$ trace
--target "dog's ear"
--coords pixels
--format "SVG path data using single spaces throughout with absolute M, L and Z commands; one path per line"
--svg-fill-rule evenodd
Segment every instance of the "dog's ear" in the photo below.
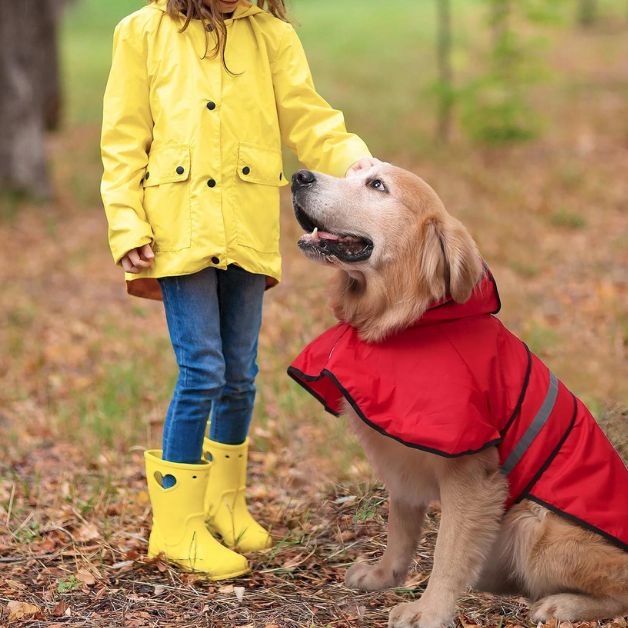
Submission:
M 470 297 L 483 272 L 482 261 L 476 245 L 467 230 L 461 222 L 450 216 L 432 215 L 423 220 L 422 254 L 421 259 L 422 273 L 435 299 L 439 299 L 448 294 L 458 303 L 465 303 Z

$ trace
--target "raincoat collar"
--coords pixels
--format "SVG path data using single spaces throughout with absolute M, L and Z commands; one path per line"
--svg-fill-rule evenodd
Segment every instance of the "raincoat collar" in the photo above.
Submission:
M 496 314 L 501 308 L 501 303 L 496 283 L 491 271 L 485 266 L 484 275 L 477 285 L 468 301 L 464 303 L 457 303 L 449 296 L 440 301 L 433 304 L 421 317 L 415 324 L 420 325 L 481 315 Z
M 247 0 L 241 0 L 234 11 L 232 18 L 225 20 L 225 22 L 230 22 L 228 21 L 248 17 L 264 11 L 262 9 Z M 157 8 L 165 12 L 167 8 L 167 0 L 157 0 L 154 4 Z

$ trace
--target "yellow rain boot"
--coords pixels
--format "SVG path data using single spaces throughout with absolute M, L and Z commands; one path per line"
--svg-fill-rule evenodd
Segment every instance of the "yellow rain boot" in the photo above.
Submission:
M 248 510 L 245 498 L 248 449 L 248 438 L 242 445 L 231 445 L 223 444 L 204 438 L 203 457 L 209 459 L 212 463 L 205 504 L 209 527 L 221 535 L 226 544 L 244 552 L 253 552 L 271 547 L 272 541 L 270 534 L 254 520 Z
M 178 565 L 184 570 L 201 573 L 211 580 L 218 580 L 232 578 L 247 573 L 249 568 L 247 559 L 225 547 L 214 538 L 207 528 L 205 521 L 204 502 L 210 471 L 212 464 L 204 461 L 200 464 L 181 464 L 163 461 L 160 449 L 144 452 L 149 495 L 153 512 L 153 524 L 148 547 L 148 557 L 154 557 L 163 554 L 167 560 Z M 163 478 L 168 475 L 174 477 L 175 483 L 171 488 L 163 488 Z

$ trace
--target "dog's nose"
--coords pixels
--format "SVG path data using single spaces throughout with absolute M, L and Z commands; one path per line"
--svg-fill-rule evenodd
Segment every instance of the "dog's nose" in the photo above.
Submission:
M 308 170 L 300 170 L 294 174 L 292 178 L 292 189 L 295 190 L 299 188 L 306 187 L 311 185 L 316 182 L 316 177 L 314 173 Z

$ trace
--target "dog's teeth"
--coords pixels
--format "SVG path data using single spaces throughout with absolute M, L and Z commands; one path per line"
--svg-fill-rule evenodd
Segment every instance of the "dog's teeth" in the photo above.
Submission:
M 318 233 L 318 227 L 315 227 L 311 235 L 314 237 L 317 237 Z

